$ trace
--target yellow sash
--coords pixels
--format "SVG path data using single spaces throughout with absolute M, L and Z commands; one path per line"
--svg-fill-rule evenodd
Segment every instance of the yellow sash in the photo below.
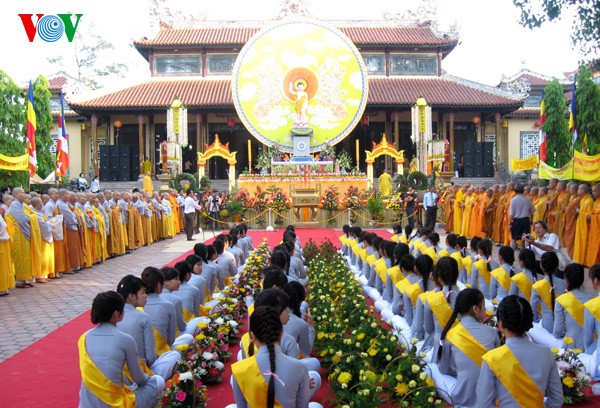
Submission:
M 371 254 L 366 257 L 366 261 L 370 267 L 371 266 L 377 261 L 375 254 Z M 366 253 L 366 250 L 365 251 Z
M 401 271 L 399 265 L 398 267 L 397 265 L 393 267 L 388 269 L 387 272 L 394 285 L 395 285 L 402 280 L 405 279 Z
M 532 289 L 536 291 L 547 307 L 551 312 L 553 309 L 551 293 L 552 288 L 549 282 L 545 279 L 543 279 L 538 281 L 532 285 Z
M 247 312 L 248 310 L 248 316 L 252 315 L 253 312 L 255 307 L 254 304 L 249 305 L 251 306 L 248 306 Z
M 159 356 L 171 350 L 167 342 L 160 332 L 154 327 L 153 330 L 157 355 Z
M 241 341 L 242 348 L 246 357 L 250 357 L 249 354 L 249 348 L 252 343 L 251 339 L 250 338 L 250 334 L 248 333 L 246 333 L 242 336 Z
M 430 294 L 427 298 L 428 303 L 435 317 L 442 328 L 444 328 L 449 320 L 453 312 L 452 308 L 446 299 L 443 291 Z
M 521 272 L 513 276 L 511 279 L 517 286 L 526 298 L 530 302 L 531 296 L 532 284 L 525 273 Z
M 464 268 L 468 274 L 468 276 L 471 276 L 472 274 L 472 267 L 473 261 L 471 257 L 469 256 L 467 256 L 462 258 L 462 263 L 464 267 Z
M 151 376 L 155 375 L 152 370 L 148 367 L 145 361 L 138 356 L 138 362 L 143 372 L 148 375 Z M 129 379 L 133 382 L 129 369 L 127 364 L 126 363 L 123 369 L 123 374 Z
M 487 353 L 487 350 L 457 319 L 451 329 L 447 332 L 446 339 L 450 342 L 479 366 L 481 366 L 483 355 Z
M 507 273 L 503 267 L 501 267 L 494 269 L 491 273 L 491 274 L 502 287 L 508 292 L 510 289 L 511 279 L 509 274 Z
M 363 262 L 367 260 L 368 254 L 365 248 L 361 248 L 363 249 L 359 249 L 359 253 L 360 257 L 361 258 Z
M 439 257 L 443 257 L 450 256 L 450 253 L 446 250 L 448 249 L 444 249 L 439 252 Z
M 389 239 L 393 242 L 398 243 L 399 240 L 398 235 L 394 235 Z
M 382 281 L 384 285 L 387 280 L 387 269 L 384 258 L 380 258 L 379 260 L 375 261 L 374 266 L 374 268 L 379 277 Z
M 408 241 L 406 235 L 402 234 L 399 239 L 400 244 L 401 243 L 408 244 Z
M 592 299 L 585 303 L 584 306 L 594 317 L 596 320 L 600 321 L 600 296 L 597 297 Z
M 348 242 L 348 238 L 344 235 L 343 235 L 339 237 L 339 239 L 342 245 L 347 245 Z
M 562 305 L 563 307 L 571 316 L 578 324 L 583 329 L 584 321 L 584 306 L 575 295 L 570 292 L 568 292 L 556 298 L 556 301 Z
M 487 364 L 502 384 L 516 401 L 523 407 L 532 408 L 544 408 L 543 398 L 545 397 L 536 384 L 529 375 L 523 368 L 508 346 L 505 345 L 485 353 L 482 358 Z
M 103 402 L 109 406 L 123 408 L 133 408 L 136 406 L 135 399 L 135 395 L 129 388 L 124 385 L 120 387 L 108 379 L 97 367 L 87 352 L 85 342 L 87 333 L 84 333 L 79 339 L 78 343 L 79 355 L 79 361 L 82 379 L 83 382 L 90 391 Z
M 462 256 L 461 256 L 460 252 L 456 251 L 458 252 L 453 252 L 453 253 L 449 255 L 456 260 L 458 264 L 459 271 L 462 270 L 463 266 Z
M 395 284 L 395 286 L 401 294 L 404 294 L 408 288 L 411 284 L 409 280 L 405 278 L 406 279 L 402 279 Z
M 256 359 L 256 355 L 237 362 L 232 365 L 232 373 L 237 383 L 240 388 L 249 407 L 266 407 L 267 405 L 268 384 L 260 371 Z M 274 408 L 282 408 L 281 404 L 275 399 Z
M 184 320 L 186 323 L 190 321 L 192 319 L 196 317 L 195 314 L 191 313 L 187 308 L 183 307 L 182 308 L 183 312 L 183 316 Z
M 436 265 L 438 260 L 438 255 L 435 250 L 435 247 L 432 246 L 432 247 L 427 248 L 423 254 L 428 255 L 430 256 L 433 261 L 434 265 Z
M 406 292 L 409 297 L 410 298 L 413 305 L 414 306 L 416 306 L 418 297 L 423 293 L 421 286 L 421 281 L 418 281 L 411 285 L 406 288 Z
M 473 264 L 477 270 L 480 276 L 482 276 L 488 286 L 490 285 L 490 277 L 491 279 L 490 271 L 488 271 L 487 265 L 485 261 L 486 260 L 480 259 Z

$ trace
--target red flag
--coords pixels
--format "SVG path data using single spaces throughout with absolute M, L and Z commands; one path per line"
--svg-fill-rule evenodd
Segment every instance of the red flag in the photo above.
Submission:
M 27 152 L 29 156 L 29 178 L 33 177 L 36 174 L 37 170 L 36 143 L 35 139 L 36 125 L 36 115 L 34 109 L 34 102 L 32 82 L 30 80 L 29 86 L 27 104 L 27 117 L 26 136 L 26 140 Z
M 542 92 L 542 98 L 540 108 L 539 134 L 539 160 L 545 162 L 547 161 L 547 141 L 546 132 L 542 128 L 546 121 L 545 107 L 544 96 L 544 92 Z

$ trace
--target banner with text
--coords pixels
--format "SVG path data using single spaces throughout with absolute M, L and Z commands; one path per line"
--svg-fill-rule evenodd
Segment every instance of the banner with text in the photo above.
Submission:
M 27 170 L 29 165 L 29 155 L 27 154 L 21 155 L 23 156 L 12 157 L 0 154 L 0 170 L 11 170 L 16 171 L 23 170 Z
M 576 150 L 575 149 L 573 163 L 574 161 L 573 179 L 590 182 L 600 181 L 600 154 L 593 156 L 588 156 Z
M 525 159 L 511 159 L 511 171 L 519 171 L 532 170 L 538 167 L 538 156 L 539 155 L 535 154 Z
M 543 179 L 550 179 L 555 178 L 559 180 L 569 180 L 573 178 L 573 160 L 571 160 L 566 165 L 559 169 L 554 168 L 548 165 L 544 162 L 540 161 L 539 165 L 539 169 L 538 178 Z

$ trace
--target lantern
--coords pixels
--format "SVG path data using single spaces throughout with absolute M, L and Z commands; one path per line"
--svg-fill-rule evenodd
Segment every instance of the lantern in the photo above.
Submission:
M 477 125 L 481 122 L 481 118 L 478 116 L 474 116 L 472 119 L 472 124 L 473 122 L 476 126 Z
M 161 143 L 161 154 L 162 170 L 163 174 L 167 173 L 168 163 L 167 143 L 166 140 Z
M 227 126 L 231 128 L 235 127 L 235 119 L 233 118 L 228 118 L 227 122 Z
M 361 120 L 361 124 L 364 126 L 368 126 L 369 124 L 369 117 L 368 115 L 364 115 Z

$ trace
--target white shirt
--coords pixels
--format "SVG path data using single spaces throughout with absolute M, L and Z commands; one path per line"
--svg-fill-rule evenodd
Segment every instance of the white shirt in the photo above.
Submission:
M 194 213 L 196 210 L 200 210 L 202 209 L 197 203 L 191 196 L 187 196 L 184 200 L 184 214 Z
M 10 237 L 6 228 L 7 228 L 7 225 L 2 216 L 0 216 L 0 241 L 7 241 L 11 238 Z
M 555 233 L 551 233 L 547 232 L 546 234 L 534 241 L 540 244 L 552 246 L 556 251 L 561 248 L 559 237 Z M 549 252 L 531 244 L 530 247 L 537 255 L 541 256 L 544 252 Z
M 100 185 L 98 180 L 97 179 L 93 179 L 95 180 L 92 180 L 90 188 L 91 192 L 99 192 L 100 190 Z
M 438 205 L 436 204 L 437 198 L 437 194 L 436 194 L 432 192 L 427 192 L 424 196 L 424 200 L 423 204 L 425 208 L 426 209 L 430 207 L 435 207 Z

